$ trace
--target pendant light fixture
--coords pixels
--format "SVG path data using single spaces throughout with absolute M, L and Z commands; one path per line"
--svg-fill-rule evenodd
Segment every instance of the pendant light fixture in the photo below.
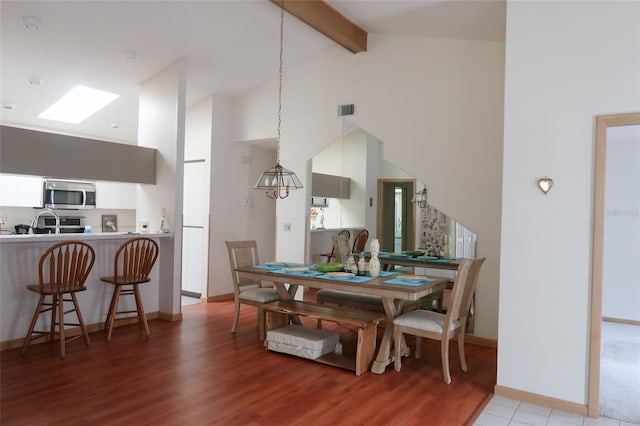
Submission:
M 253 189 L 263 190 L 269 199 L 283 199 L 288 197 L 290 190 L 304 188 L 296 174 L 280 165 L 280 148 L 281 126 L 282 95 L 283 55 L 283 34 L 284 8 L 281 1 L 280 47 L 279 68 L 278 112 L 277 133 L 276 158 L 276 165 L 262 173 Z

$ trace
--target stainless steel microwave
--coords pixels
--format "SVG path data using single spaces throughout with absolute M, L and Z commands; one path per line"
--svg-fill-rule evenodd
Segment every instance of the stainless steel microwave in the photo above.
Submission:
M 95 182 L 58 179 L 45 179 L 43 185 L 43 207 L 54 209 L 89 209 L 96 208 L 96 187 Z

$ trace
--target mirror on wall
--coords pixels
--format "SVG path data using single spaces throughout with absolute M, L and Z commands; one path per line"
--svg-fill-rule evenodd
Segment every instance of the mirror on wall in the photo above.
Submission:
M 314 156 L 311 161 L 312 180 L 310 185 L 312 198 L 310 214 L 310 230 L 353 228 L 375 229 L 375 218 L 376 214 L 373 202 L 376 196 L 379 164 L 380 163 L 382 142 L 363 130 L 345 121 L 342 134 L 332 141 L 321 151 Z
M 361 229 L 368 229 L 371 239 L 383 236 L 390 238 L 386 251 L 395 251 L 421 249 L 431 246 L 435 248 L 444 246 L 444 235 L 448 234 L 451 239 L 452 250 L 457 257 L 475 257 L 476 234 L 430 204 L 421 209 L 409 202 L 416 193 L 427 186 L 396 165 L 385 160 L 383 154 L 383 142 L 365 130 L 344 119 L 341 134 L 313 157 L 309 163 L 312 174 L 311 184 L 306 190 L 310 191 L 309 220 L 309 262 L 321 261 L 320 255 L 331 251 L 331 236 L 343 229 L 350 229 L 352 237 Z M 348 197 L 332 197 L 331 189 L 318 188 L 326 183 L 317 181 L 318 175 L 334 176 L 348 179 L 349 185 Z M 383 199 L 383 187 L 389 183 L 390 196 L 384 198 L 387 202 L 378 204 L 378 199 Z M 387 227 L 383 229 L 383 223 L 388 223 Z

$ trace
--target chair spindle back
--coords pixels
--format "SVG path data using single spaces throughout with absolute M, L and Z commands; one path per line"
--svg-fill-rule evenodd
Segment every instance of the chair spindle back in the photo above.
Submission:
M 144 237 L 137 237 L 129 240 L 119 247 L 116 253 L 114 263 L 114 276 L 123 276 L 127 281 L 138 282 L 142 282 L 148 280 L 148 276 L 152 269 L 158 256 L 159 249 L 157 244 L 154 240 Z
M 39 277 L 40 291 L 42 292 L 45 285 L 49 284 L 54 292 L 63 291 L 73 291 L 82 288 L 92 268 L 95 261 L 95 250 L 89 245 L 80 241 L 69 241 L 56 244 L 48 249 L 41 257 L 39 264 Z

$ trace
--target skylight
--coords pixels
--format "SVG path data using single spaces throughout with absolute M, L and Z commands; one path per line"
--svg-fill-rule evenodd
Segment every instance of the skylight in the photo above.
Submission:
M 88 87 L 81 85 L 75 87 L 38 116 L 39 118 L 76 124 L 81 122 L 119 97 L 119 95 Z

